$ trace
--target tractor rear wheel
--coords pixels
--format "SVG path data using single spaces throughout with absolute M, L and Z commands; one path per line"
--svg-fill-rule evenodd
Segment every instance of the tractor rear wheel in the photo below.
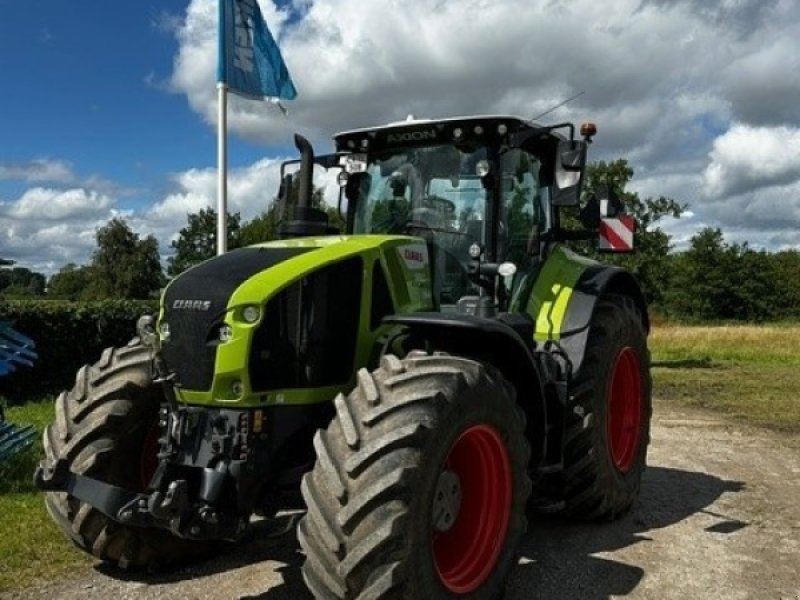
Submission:
M 602 520 L 615 518 L 628 510 L 637 496 L 646 460 L 651 412 L 651 384 L 646 336 L 641 316 L 634 302 L 628 297 L 608 294 L 598 301 L 592 319 L 584 361 L 571 386 L 565 446 L 565 511 L 567 515 L 585 520 Z
M 70 470 L 135 492 L 144 491 L 157 466 L 158 440 L 158 413 L 163 392 L 151 379 L 151 351 L 134 340 L 127 347 L 106 349 L 98 362 L 79 369 L 73 389 L 60 394 L 56 401 L 56 419 L 44 432 L 43 439 L 46 458 L 52 463 L 62 457 L 68 461 Z M 63 492 L 48 492 L 45 496 L 46 507 L 52 518 L 77 546 L 98 558 L 125 568 L 156 568 L 197 556 L 209 547 L 205 543 L 180 539 L 163 529 L 123 526 L 91 506 Z
M 526 528 L 525 505 L 531 489 L 526 470 L 530 450 L 524 435 L 525 418 L 515 401 L 515 392 L 498 371 L 474 361 L 447 355 L 414 352 L 402 360 L 390 355 L 383 357 L 380 367 L 371 374 L 363 369 L 358 373 L 358 385 L 349 396 L 339 395 L 335 401 L 337 414 L 328 428 L 315 435 L 316 466 L 302 481 L 302 491 L 308 509 L 297 530 L 306 557 L 302 575 L 313 594 L 319 599 L 453 598 L 464 597 L 488 599 L 501 596 L 507 575 L 516 561 L 518 543 Z

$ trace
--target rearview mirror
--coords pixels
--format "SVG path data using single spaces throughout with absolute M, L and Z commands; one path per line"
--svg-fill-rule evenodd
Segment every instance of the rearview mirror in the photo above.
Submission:
M 557 159 L 555 167 L 554 187 L 552 197 L 552 205 L 557 206 L 574 206 L 579 204 L 585 165 L 587 144 L 583 141 L 569 140 L 559 142 L 557 150 Z

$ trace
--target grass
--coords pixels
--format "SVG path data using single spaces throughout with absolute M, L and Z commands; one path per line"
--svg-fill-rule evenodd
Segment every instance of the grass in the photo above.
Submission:
M 800 434 L 800 325 L 766 326 L 654 326 L 650 339 L 653 367 L 654 391 L 655 399 L 695 407 L 717 410 L 737 420 L 791 434 Z
M 800 352 L 800 325 L 772 326 L 721 326 L 709 327 L 661 325 L 653 328 L 650 339 L 653 363 L 654 393 L 657 401 L 716 410 L 742 421 L 795 435 L 800 433 Z M 44 508 L 42 495 L 33 488 L 31 475 L 42 454 L 41 443 L 38 439 L 32 451 L 0 469 L 0 593 L 32 587 L 37 581 L 57 579 L 89 568 L 93 560 L 72 546 L 48 516 Z M 7 418 L 18 425 L 33 424 L 40 434 L 53 418 L 53 398 L 46 399 L 7 409 Z
M 90 558 L 75 549 L 49 517 L 44 507 L 42 494 L 35 490 L 32 481 L 33 472 L 43 454 L 40 435 L 32 449 L 13 458 L 0 466 L 0 594 L 10 590 L 17 590 L 32 586 L 38 580 L 51 580 L 68 575 L 78 569 L 88 568 L 92 563 Z M 6 408 L 6 419 L 17 425 L 34 425 L 39 435 L 53 418 L 53 398 L 48 398 L 17 407 Z

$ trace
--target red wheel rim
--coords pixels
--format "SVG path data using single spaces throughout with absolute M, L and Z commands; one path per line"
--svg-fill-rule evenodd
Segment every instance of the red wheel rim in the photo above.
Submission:
M 445 468 L 459 478 L 461 489 L 461 502 L 457 517 L 451 528 L 446 531 L 434 533 L 432 542 L 435 567 L 443 585 L 453 593 L 464 594 L 474 591 L 486 581 L 493 570 L 503 547 L 510 519 L 513 487 L 510 458 L 505 443 L 496 429 L 486 425 L 476 425 L 464 431 L 450 449 Z
M 641 430 L 642 390 L 639 359 L 635 349 L 626 346 L 620 351 L 615 359 L 607 395 L 607 430 L 611 456 L 617 469 L 623 473 L 628 472 L 635 462 L 639 447 Z
M 156 470 L 158 463 L 160 428 L 157 420 L 150 425 L 144 440 L 140 457 L 139 471 L 141 490 L 146 490 Z

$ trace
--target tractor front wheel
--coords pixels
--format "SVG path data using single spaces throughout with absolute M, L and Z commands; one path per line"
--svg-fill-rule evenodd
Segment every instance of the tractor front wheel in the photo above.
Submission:
M 126 347 L 106 350 L 98 362 L 79 369 L 73 389 L 60 394 L 56 401 L 55 422 L 47 427 L 43 436 L 46 457 L 53 465 L 58 458 L 67 459 L 71 471 L 137 492 L 144 491 L 157 466 L 158 440 L 158 413 L 163 392 L 152 380 L 150 350 L 134 341 Z M 63 492 L 49 492 L 44 496 L 47 510 L 56 523 L 78 547 L 100 559 L 125 568 L 156 568 L 195 557 L 208 551 L 208 543 L 183 540 L 162 529 L 123 526 L 89 505 Z
M 531 489 L 526 470 L 529 454 L 523 412 L 516 406 L 514 390 L 495 369 L 465 358 L 412 352 L 405 360 L 386 355 L 375 372 L 359 371 L 357 388 L 348 396 L 340 395 L 335 400 L 337 414 L 329 427 L 315 436 L 316 466 L 303 480 L 302 491 L 308 510 L 297 531 L 306 556 L 302 575 L 316 598 L 339 599 L 405 597 L 439 599 L 464 597 L 488 599 L 500 597 L 508 574 L 516 560 L 517 545 L 526 528 L 525 505 Z
M 651 413 L 651 384 L 646 336 L 640 314 L 631 298 L 615 295 L 607 295 L 600 298 L 594 311 L 584 360 L 570 390 L 571 399 L 567 420 L 564 466 L 566 514 L 583 520 L 613 519 L 628 510 L 637 496 L 645 465 Z

